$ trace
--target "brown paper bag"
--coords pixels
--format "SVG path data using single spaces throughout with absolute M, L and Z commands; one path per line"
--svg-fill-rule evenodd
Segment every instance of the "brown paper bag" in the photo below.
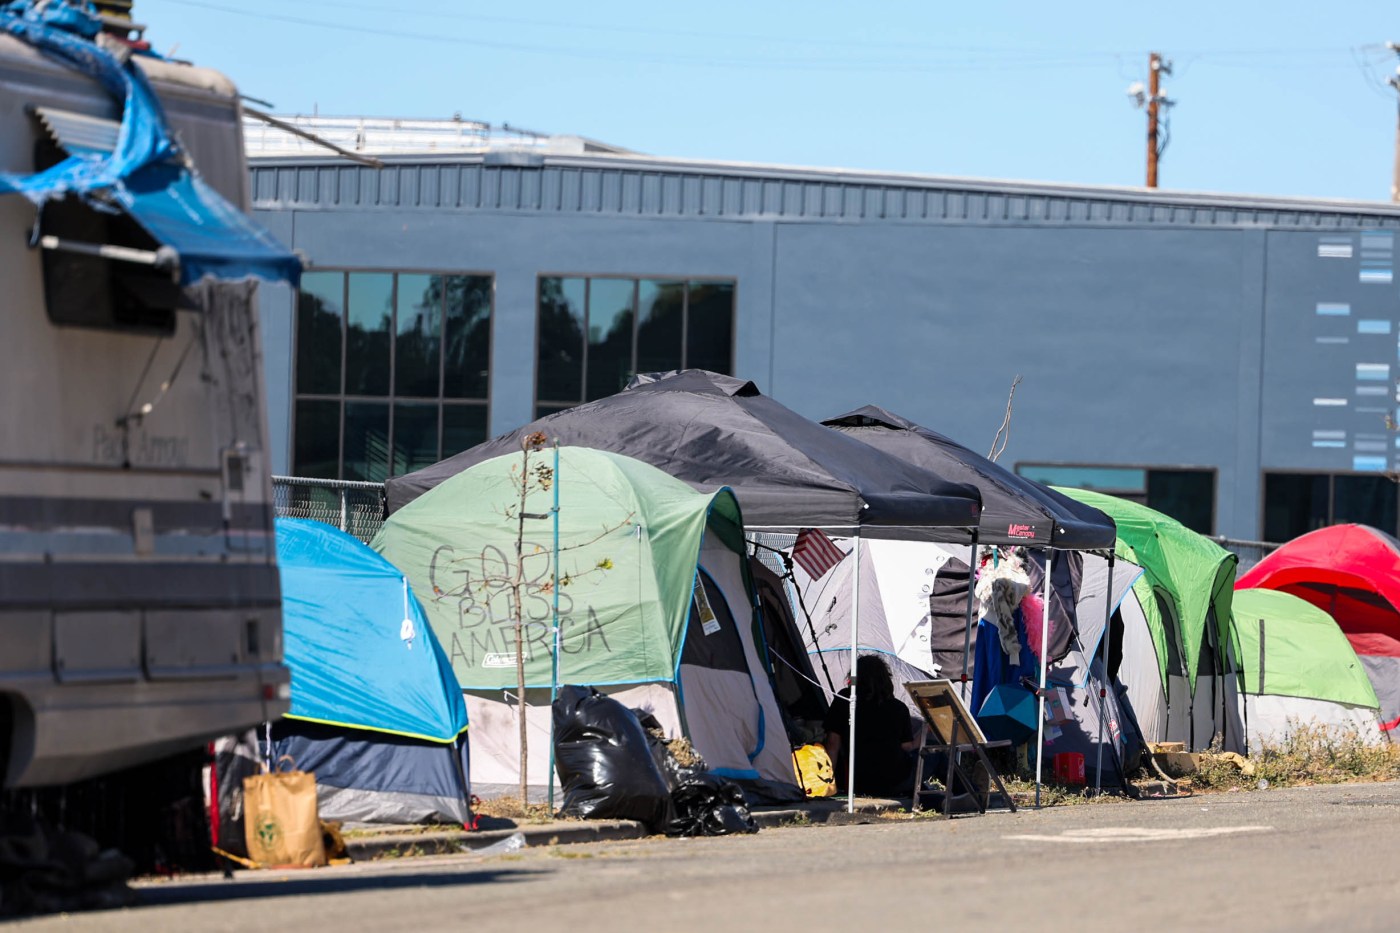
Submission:
M 327 863 L 318 812 L 314 774 L 295 770 L 289 758 L 285 757 L 278 763 L 280 769 L 244 778 L 245 839 L 251 859 L 263 867 L 321 867 Z

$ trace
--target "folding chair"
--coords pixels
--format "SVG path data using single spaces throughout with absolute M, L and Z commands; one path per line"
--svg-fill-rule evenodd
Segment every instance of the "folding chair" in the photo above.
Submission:
M 999 774 L 987 756 L 986 749 L 1008 747 L 1013 743 L 1005 740 L 989 741 L 965 706 L 952 680 L 907 682 L 905 686 L 921 715 L 918 755 L 912 811 L 920 811 L 920 792 L 923 780 L 925 754 L 943 752 L 948 756 L 943 809 L 944 818 L 950 818 L 956 777 L 971 791 L 980 814 L 985 814 L 990 805 L 992 784 L 999 791 L 1013 813 L 1017 809 Z M 988 786 L 982 790 L 972 781 L 960 762 L 960 753 L 973 751 L 989 776 Z

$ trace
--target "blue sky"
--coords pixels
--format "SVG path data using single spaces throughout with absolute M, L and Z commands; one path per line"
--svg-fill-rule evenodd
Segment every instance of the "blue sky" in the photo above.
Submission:
M 1008 2 L 757 3 L 716 0 L 702 4 L 620 2 L 492 4 L 447 0 L 136 0 L 136 14 L 157 49 L 228 73 L 246 94 L 271 101 L 278 113 L 471 118 L 549 132 L 583 134 L 653 155 L 1111 185 L 1143 183 L 1146 117 L 1130 105 L 1125 89 L 1146 76 L 1147 52 L 1158 49 L 1176 64 L 1165 91 L 1176 100 L 1160 184 L 1173 189 L 1388 200 L 1396 131 L 1396 95 L 1382 84 L 1398 63 L 1383 43 L 1400 39 L 1400 5 L 1393 0 L 1273 0 L 1187 0 L 1155 4 Z

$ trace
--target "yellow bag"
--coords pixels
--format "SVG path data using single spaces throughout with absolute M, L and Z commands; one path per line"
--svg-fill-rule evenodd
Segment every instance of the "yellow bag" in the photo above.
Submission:
M 837 791 L 833 764 L 825 748 L 818 744 L 808 744 L 797 748 L 793 753 L 797 781 L 808 797 L 828 797 L 836 795 Z
M 295 770 L 290 758 L 285 756 L 278 763 L 279 769 L 244 778 L 245 838 L 250 858 L 261 867 L 318 867 L 326 865 L 327 859 L 318 812 L 314 774 Z

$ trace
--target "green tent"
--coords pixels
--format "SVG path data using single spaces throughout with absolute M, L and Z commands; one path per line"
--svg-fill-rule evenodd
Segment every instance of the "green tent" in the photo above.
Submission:
M 1322 700 L 1378 710 L 1379 702 L 1365 670 L 1344 633 L 1329 614 L 1302 599 L 1280 590 L 1245 589 L 1234 592 L 1232 646 L 1238 660 L 1243 693 Z
M 756 778 L 793 782 L 789 746 L 768 674 L 761 635 L 756 635 L 754 586 L 749 572 L 739 503 L 728 488 L 701 493 L 654 467 L 623 455 L 580 447 L 560 447 L 557 476 L 553 448 L 503 456 L 476 464 L 446 480 L 391 515 L 371 545 L 408 576 L 467 696 L 472 724 L 473 787 L 509 786 L 518 779 L 517 686 L 514 607 L 518 598 L 524 617 L 524 663 L 531 734 L 530 777 L 543 780 L 549 732 L 548 692 L 552 680 L 553 520 L 555 485 L 559 496 L 559 683 L 595 686 L 655 715 L 669 732 L 686 735 L 713 769 L 737 779 Z
M 1191 691 L 1194 695 L 1203 647 L 1211 640 L 1222 646 L 1228 635 L 1237 556 L 1169 517 L 1140 504 L 1084 489 L 1058 488 L 1060 492 L 1107 513 L 1117 525 L 1116 555 L 1142 567 L 1143 573 L 1134 586 L 1154 642 L 1163 689 L 1167 690 L 1169 658 L 1178 654 Z M 1212 618 L 1217 626 L 1214 639 L 1208 638 L 1207 625 Z M 1177 632 L 1176 644 L 1168 641 Z

